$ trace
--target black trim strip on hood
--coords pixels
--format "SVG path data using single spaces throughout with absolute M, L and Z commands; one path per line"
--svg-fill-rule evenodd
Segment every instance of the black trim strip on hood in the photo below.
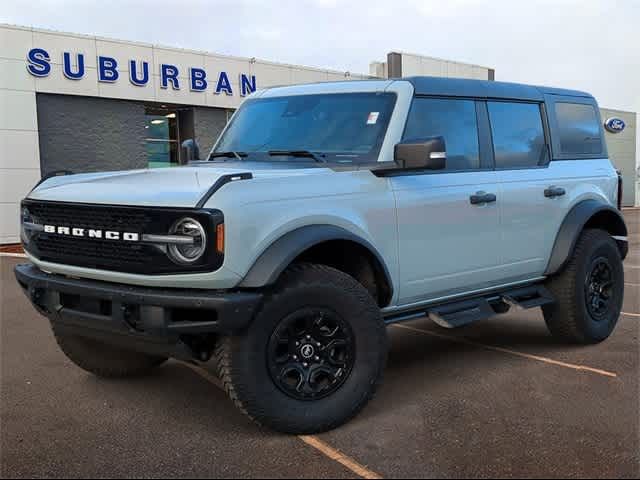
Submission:
M 243 172 L 241 173 L 231 174 L 227 174 L 220 177 L 216 181 L 207 191 L 198 202 L 196 205 L 196 208 L 203 208 L 210 198 L 221 188 L 226 184 L 235 181 L 252 179 L 253 177 L 252 172 Z

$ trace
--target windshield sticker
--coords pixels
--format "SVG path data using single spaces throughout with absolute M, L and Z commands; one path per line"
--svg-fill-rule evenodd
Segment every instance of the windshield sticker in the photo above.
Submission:
M 367 123 L 368 125 L 372 125 L 376 124 L 379 116 L 379 112 L 371 112 L 368 117 Z

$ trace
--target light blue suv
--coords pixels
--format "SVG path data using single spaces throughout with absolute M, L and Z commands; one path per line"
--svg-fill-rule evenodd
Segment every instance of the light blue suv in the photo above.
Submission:
M 16 267 L 16 277 L 37 310 L 50 319 L 59 346 L 79 367 L 103 377 L 144 374 L 171 357 L 204 363 L 213 358 L 231 399 L 251 418 L 276 430 L 297 434 L 330 430 L 355 416 L 371 398 L 383 374 L 387 353 L 386 325 L 426 315 L 444 328 L 457 327 L 514 309 L 541 307 L 551 333 L 569 342 L 586 344 L 602 341 L 612 333 L 620 314 L 624 285 L 622 261 L 628 251 L 627 230 L 619 210 L 621 180 L 609 160 L 596 101 L 587 93 L 506 83 L 421 77 L 393 80 L 356 81 L 272 88 L 254 93 L 234 115 L 207 159 L 176 169 L 61 175 L 43 180 L 22 203 L 22 241 L 32 263 Z

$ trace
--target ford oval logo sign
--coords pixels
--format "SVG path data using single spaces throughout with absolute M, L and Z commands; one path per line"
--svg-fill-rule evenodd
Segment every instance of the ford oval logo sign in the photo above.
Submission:
M 626 124 L 625 123 L 622 119 L 616 118 L 610 118 L 606 120 L 605 125 L 606 130 L 612 133 L 618 133 L 622 132 L 625 128 Z

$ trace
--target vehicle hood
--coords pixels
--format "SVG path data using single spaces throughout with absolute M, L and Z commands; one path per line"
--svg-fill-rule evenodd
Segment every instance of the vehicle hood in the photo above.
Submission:
M 225 164 L 206 162 L 197 162 L 189 166 L 172 168 L 80 174 L 53 177 L 40 184 L 28 195 L 29 199 L 66 202 L 123 205 L 150 206 L 193 207 L 223 175 L 251 172 L 254 179 L 314 175 L 331 172 L 331 169 L 314 167 L 304 164 L 296 166 L 259 162 L 230 162 Z

